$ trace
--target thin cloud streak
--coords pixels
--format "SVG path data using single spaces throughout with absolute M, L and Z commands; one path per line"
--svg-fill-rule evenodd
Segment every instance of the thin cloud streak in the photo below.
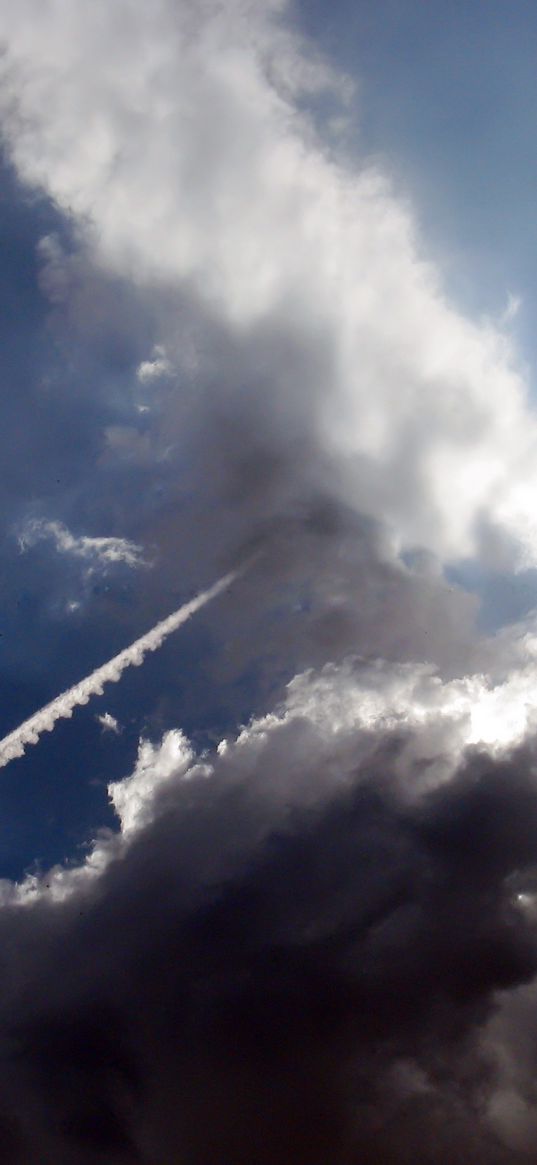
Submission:
M 125 538 L 111 537 L 93 537 L 85 536 L 75 537 L 62 522 L 34 519 L 26 524 L 18 537 L 20 552 L 25 552 L 41 541 L 51 540 L 58 553 L 89 560 L 103 567 L 120 563 L 132 567 L 149 565 L 142 555 L 142 547 Z
M 220 578 L 215 584 L 185 604 L 110 660 L 46 705 L 0 741 L 0 767 L 7 765 L 12 760 L 25 754 L 26 746 L 36 744 L 42 733 L 52 730 L 59 719 L 71 717 L 75 707 L 86 704 L 92 696 L 102 694 L 105 683 L 118 681 L 126 668 L 141 665 L 147 653 L 157 650 L 169 636 L 192 617 L 196 613 L 230 586 L 240 572 L 233 571 Z

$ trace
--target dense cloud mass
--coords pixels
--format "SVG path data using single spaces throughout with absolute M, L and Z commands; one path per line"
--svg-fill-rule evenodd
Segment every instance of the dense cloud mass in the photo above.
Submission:
M 102 836 L 82 869 L 52 871 L 45 881 L 5 890 L 1 925 L 4 930 L 3 1057 L 6 1161 L 330 1161 L 443 1162 L 529 1162 L 532 1137 L 532 1055 L 517 1059 L 514 1085 L 506 1036 L 497 1033 L 499 1007 L 508 1031 L 512 988 L 530 984 L 537 969 L 534 872 L 537 855 L 537 801 L 534 746 L 529 743 L 495 755 L 481 747 L 463 751 L 472 699 L 463 692 L 439 725 L 443 701 L 433 677 L 347 667 L 345 672 L 295 680 L 283 706 L 221 747 L 216 757 L 196 759 L 183 736 L 171 733 L 158 748 L 142 746 L 134 775 L 110 789 L 123 826 L 121 836 Z
M 0 1161 L 7 1165 L 530 1165 L 537 1124 L 534 1072 L 537 1033 L 537 635 L 530 600 L 517 611 L 518 622 L 485 628 L 473 576 L 512 581 L 514 587 L 537 567 L 537 419 L 507 330 L 464 317 L 443 291 L 440 273 L 427 259 L 412 212 L 378 167 L 346 155 L 344 121 L 356 113 L 351 86 L 296 33 L 284 0 L 0 0 L 2 134 L 6 155 L 25 191 L 49 200 L 35 279 L 47 304 L 47 349 L 33 354 L 34 379 L 22 375 L 30 401 L 20 438 L 30 468 L 23 482 L 4 434 L 6 519 L 1 530 L 13 597 L 27 571 L 42 579 L 48 618 L 32 629 L 32 667 L 41 654 L 54 674 L 49 627 L 93 617 L 84 654 L 88 686 L 97 666 L 201 590 L 214 597 L 202 624 L 210 649 L 185 667 L 189 692 L 175 709 L 173 688 L 144 692 L 149 723 L 165 703 L 172 722 L 219 699 L 220 722 L 197 748 L 178 727 L 142 738 L 132 775 L 108 780 L 118 828 L 100 830 L 84 858 L 0 883 Z M 97 716 L 102 736 L 120 748 L 128 736 L 116 707 Z M 30 667 L 16 644 L 8 646 L 5 676 L 26 680 Z M 87 647 L 99 614 L 108 651 L 96 661 Z M 223 572 L 239 572 L 225 593 L 211 585 Z
M 159 431 L 148 436 L 172 446 L 182 437 L 196 473 L 196 433 L 203 426 L 205 491 L 245 491 L 254 471 L 257 484 L 251 503 L 270 518 L 311 493 L 326 491 L 389 525 L 398 548 L 424 546 L 446 558 L 468 556 L 485 537 L 532 563 L 537 555 L 532 501 L 536 429 L 527 412 L 523 382 L 500 331 L 463 319 L 444 299 L 435 270 L 422 258 L 411 218 L 376 169 L 345 170 L 319 138 L 303 107 L 309 94 L 339 88 L 325 68 L 308 59 L 284 24 L 281 4 L 138 5 L 126 0 L 110 15 L 106 4 L 76 5 L 68 19 L 60 2 L 27 3 L 2 15 L 9 50 L 4 67 L 3 107 L 6 138 L 19 172 L 28 182 L 39 183 L 81 223 L 94 261 L 104 269 L 168 292 L 168 314 L 159 315 L 158 360 L 147 353 L 139 368 L 143 389 L 171 377 L 182 386 L 181 400 L 169 400 Z M 51 244 L 44 251 L 47 286 L 59 298 L 84 272 Z M 113 426 L 107 437 L 112 446 L 143 462 L 149 451 L 134 428 Z

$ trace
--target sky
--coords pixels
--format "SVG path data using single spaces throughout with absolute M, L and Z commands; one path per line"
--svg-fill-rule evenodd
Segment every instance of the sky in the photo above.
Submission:
M 534 222 L 537 15 L 531 3 L 304 0 L 93 0 L 0 0 L 0 462 L 0 923 L 3 977 L 0 1004 L 0 1165 L 286 1165 L 508 1165 L 532 1165 L 537 1126 L 534 1068 L 537 1031 L 537 293 Z

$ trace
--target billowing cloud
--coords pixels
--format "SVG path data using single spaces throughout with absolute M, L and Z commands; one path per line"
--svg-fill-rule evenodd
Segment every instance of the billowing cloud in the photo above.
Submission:
M 406 669 L 364 669 L 350 665 L 330 678 L 303 677 L 291 685 L 285 704 L 209 756 L 198 758 L 181 733 L 173 733 L 158 747 L 143 743 L 134 775 L 110 788 L 123 832 L 98 840 L 84 867 L 28 880 L 16 893 L 6 884 L 0 926 L 9 932 L 0 1023 L 7 1027 L 1 1066 L 13 1160 L 136 1161 L 225 1159 L 272 1161 L 383 1161 L 399 1165 L 415 1156 L 432 1165 L 463 1157 L 477 1165 L 529 1161 L 533 1127 L 530 1063 L 512 1072 L 507 1048 L 520 991 L 537 969 L 537 936 L 534 911 L 537 809 L 534 746 L 466 749 L 471 715 L 470 687 L 456 698 L 429 676 Z
M 219 393 L 240 418 L 246 408 L 261 426 L 268 418 L 266 456 L 277 455 L 269 440 L 277 429 L 278 452 L 298 464 L 303 489 L 311 473 L 352 506 L 388 523 L 401 547 L 425 546 L 447 559 L 469 556 L 477 549 L 481 528 L 491 526 L 513 538 L 519 560 L 534 562 L 537 554 L 533 501 L 537 429 L 508 339 L 500 330 L 468 321 L 445 301 L 438 273 L 424 259 L 411 214 L 376 169 L 345 166 L 326 151 L 297 99 L 331 83 L 326 71 L 312 62 L 284 23 L 282 4 L 177 5 L 164 2 L 146 9 L 129 0 L 117 7 L 76 5 L 68 22 L 61 3 L 26 3 L 4 7 L 1 25 L 8 48 L 4 61 L 3 114 L 9 149 L 24 180 L 43 185 L 59 204 L 77 216 L 101 264 L 129 278 L 174 287 L 214 316 L 227 336 L 233 368 L 221 369 Z M 263 383 L 270 348 L 270 388 Z
M 342 141 L 324 136 L 322 110 L 332 102 L 352 110 L 350 87 L 299 39 L 283 0 L 192 3 L 83 0 L 0 0 L 2 122 L 5 142 L 21 181 L 48 194 L 69 225 L 67 244 L 47 233 L 40 244 L 41 283 L 65 369 L 54 390 L 63 409 L 78 399 L 80 431 L 92 401 L 91 439 L 61 509 L 31 508 L 63 519 L 24 526 L 26 542 L 49 538 L 63 560 L 136 565 L 142 544 L 158 548 L 158 569 L 142 573 L 137 611 L 153 612 L 177 585 L 196 594 L 202 578 L 232 573 L 0 741 L 0 765 L 154 647 L 213 595 L 222 592 L 218 610 L 206 608 L 205 647 L 191 646 L 182 707 L 212 698 L 234 730 L 215 748 L 180 731 L 175 660 L 162 665 L 175 728 L 144 734 L 131 775 L 108 783 L 119 829 L 98 833 L 85 860 L 1 885 L 0 929 L 5 964 L 0 1016 L 1 1137 L 5 1162 L 80 1165 L 93 1162 L 322 1164 L 529 1165 L 535 1131 L 532 1046 L 519 1033 L 534 1031 L 537 937 L 536 634 L 530 594 L 518 625 L 485 635 L 479 626 L 479 600 L 461 582 L 475 572 L 519 573 L 537 564 L 537 425 L 524 371 L 506 329 L 515 307 L 497 324 L 469 319 L 448 300 L 410 208 L 377 166 L 346 157 Z M 224 595 L 224 587 L 248 554 L 253 564 Z M 120 531 L 113 539 L 71 534 L 87 529 Z M 112 351 L 104 373 L 94 354 L 99 345 Z M 148 722 L 160 697 L 147 691 Z M 106 712 L 100 724 L 114 732 L 115 716 Z

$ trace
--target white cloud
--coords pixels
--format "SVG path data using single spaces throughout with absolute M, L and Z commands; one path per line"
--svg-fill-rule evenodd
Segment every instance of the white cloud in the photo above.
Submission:
M 165 349 L 158 344 L 155 348 L 151 359 L 141 362 L 138 367 L 137 372 L 137 379 L 144 385 L 148 385 L 155 381 L 170 375 L 172 367 L 166 355 Z
M 26 523 L 18 536 L 19 546 L 22 552 L 42 541 L 51 541 L 58 553 L 88 561 L 90 569 L 105 568 L 121 563 L 131 567 L 147 565 L 143 557 L 143 548 L 127 539 L 111 537 L 74 536 L 63 523 L 56 521 L 48 521 L 44 519 L 32 519 Z
M 61 0 L 22 0 L 17 6 L 2 0 L 0 26 L 5 40 L 3 114 L 6 137 L 22 178 L 44 186 L 83 226 L 101 263 L 141 282 L 159 281 L 206 305 L 235 340 L 239 383 L 242 341 L 255 345 L 264 328 L 294 338 L 294 366 L 274 364 L 266 395 L 284 432 L 290 415 L 314 432 L 318 450 L 318 471 L 346 501 L 393 526 L 398 546 L 425 545 L 446 560 L 470 555 L 477 550 L 476 527 L 487 522 L 505 527 L 524 544 L 523 561 L 537 562 L 537 426 L 510 344 L 499 328 L 467 319 L 445 300 L 435 268 L 425 261 L 411 212 L 377 169 L 339 164 L 321 145 L 296 98 L 299 92 L 334 82 L 285 28 L 285 6 L 279 3 L 176 4 L 166 0 L 150 6 L 73 2 L 67 15 Z M 159 356 L 141 365 L 141 379 L 157 371 Z
M 177 780 L 183 778 L 194 761 L 194 753 L 187 739 L 180 731 L 176 730 L 165 734 L 160 745 L 154 746 L 148 741 L 141 741 L 136 765 L 133 774 L 129 777 L 109 785 L 110 799 L 120 821 L 122 834 L 127 835 L 148 825 L 153 818 L 152 803 L 155 792 L 160 791 L 163 783 L 171 779 Z
M 123 731 L 117 719 L 109 713 L 105 712 L 96 716 L 97 721 L 99 722 L 103 730 L 111 732 L 116 735 L 118 735 Z

